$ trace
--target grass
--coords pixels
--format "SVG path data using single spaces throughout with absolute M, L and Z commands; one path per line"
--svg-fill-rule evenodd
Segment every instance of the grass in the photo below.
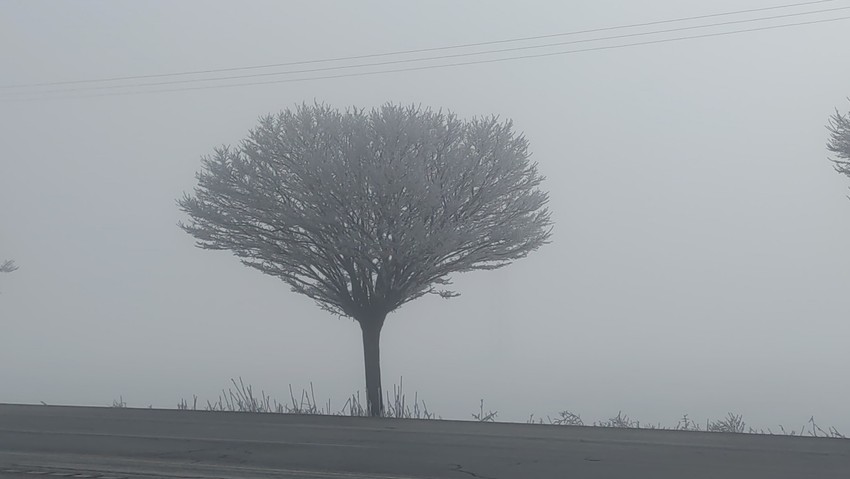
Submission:
M 290 397 L 288 402 L 282 402 L 272 398 L 262 389 L 258 396 L 251 385 L 245 385 L 241 377 L 237 380 L 231 378 L 231 387 L 222 390 L 216 402 L 207 401 L 199 410 L 197 395 L 193 396 L 192 404 L 183 398 L 177 405 L 178 410 L 190 410 L 267 413 L 315 415 L 368 416 L 368 412 L 359 391 L 348 398 L 339 409 L 335 409 L 330 400 L 321 404 L 316 400 L 313 384 L 296 396 L 291 385 L 289 387 Z M 403 378 L 398 385 L 394 385 L 392 395 L 387 390 L 384 406 L 384 417 L 395 418 L 432 420 L 441 418 L 429 411 L 426 403 L 418 398 L 418 393 L 414 393 L 412 401 L 408 401 L 408 396 L 403 390 Z
M 208 401 L 199 405 L 198 396 L 193 396 L 191 403 L 183 398 L 177 405 L 178 410 L 288 414 L 352 416 L 359 417 L 368 416 L 368 411 L 360 392 L 353 394 L 338 408 L 334 408 L 330 399 L 320 404 L 316 398 L 313 384 L 296 395 L 290 384 L 289 389 L 289 400 L 282 402 L 273 398 L 262 390 L 257 394 L 252 386 L 243 382 L 242 378 L 231 379 L 231 387 L 222 390 L 216 401 Z M 813 416 L 798 428 L 786 429 L 782 424 L 776 429 L 753 428 L 747 425 L 740 414 L 729 413 L 721 419 L 707 419 L 704 424 L 696 422 L 685 413 L 673 427 L 659 424 L 643 423 L 619 411 L 616 416 L 586 423 L 580 415 L 565 409 L 554 417 L 536 418 L 532 413 L 526 422 L 530 424 L 546 424 L 560 426 L 671 430 L 720 433 L 777 435 L 844 439 L 848 438 L 833 427 L 823 428 L 817 424 Z M 416 392 L 410 401 L 401 380 L 386 394 L 383 417 L 428 420 L 439 420 L 443 418 L 429 410 L 424 400 L 420 399 Z M 496 422 L 498 411 L 486 409 L 483 398 L 476 412 L 470 413 L 471 420 L 479 422 Z M 121 408 L 127 407 L 127 403 L 121 398 L 113 401 L 112 407 Z

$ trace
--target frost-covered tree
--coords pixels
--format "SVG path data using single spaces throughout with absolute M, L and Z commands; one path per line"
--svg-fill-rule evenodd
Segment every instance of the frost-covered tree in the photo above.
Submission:
M 5 260 L 7 261 L 0 262 L 0 273 L 9 273 L 17 270 L 18 268 L 12 260 Z
M 452 273 L 500 268 L 536 250 L 550 239 L 551 224 L 547 193 L 539 188 L 543 179 L 529 153 L 527 139 L 513 131 L 512 122 L 489 117 L 465 121 L 450 113 L 388 104 L 370 111 L 354 108 L 342 111 L 323 105 L 305 105 L 263 118 L 238 147 L 222 147 L 203 159 L 196 189 L 177 202 L 191 220 L 179 226 L 195 237 L 200 248 L 232 251 L 244 264 L 286 281 L 294 291 L 310 297 L 323 309 L 359 322 L 363 341 L 368 405 L 371 416 L 383 413 L 378 340 L 387 315 L 408 302 L 430 293 L 448 298 L 458 294 L 448 288 Z
M 834 153 L 836 157 L 832 159 L 834 166 L 838 172 L 850 177 L 850 113 L 843 115 L 836 110 L 834 116 L 830 117 L 827 127 L 830 133 L 830 139 L 827 146 L 830 152 Z

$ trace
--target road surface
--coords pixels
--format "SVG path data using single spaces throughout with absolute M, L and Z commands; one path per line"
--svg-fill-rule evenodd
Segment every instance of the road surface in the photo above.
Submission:
M 471 479 L 605 478 L 714 479 L 850 478 L 850 440 L 801 437 L 770 436 L 514 424 L 433 421 L 137 409 L 0 405 L 0 479 L 47 477 L 87 477 L 105 479 L 182 478 L 264 479 L 268 478 L 343 479 Z

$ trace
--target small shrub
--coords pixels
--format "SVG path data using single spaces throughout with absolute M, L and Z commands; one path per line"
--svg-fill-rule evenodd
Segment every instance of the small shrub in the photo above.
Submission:
M 558 416 L 554 419 L 549 418 L 549 422 L 556 425 L 575 426 L 583 426 L 585 425 L 583 421 L 579 415 L 566 410 L 560 412 Z
M 480 403 L 479 413 L 472 413 L 472 417 L 478 422 L 494 422 L 499 412 L 493 411 L 484 412 L 484 400 L 481 398 Z
M 630 419 L 627 415 L 625 415 L 620 411 L 617 416 L 607 419 L 609 420 L 594 423 L 594 426 L 600 427 L 617 428 L 640 428 L 640 421 Z
M 701 431 L 700 426 L 696 422 L 689 418 L 688 414 L 684 414 L 677 424 L 674 429 L 684 431 Z
M 706 431 L 711 432 L 742 433 L 745 432 L 745 424 L 742 418 L 742 415 L 736 415 L 730 412 L 724 419 L 713 421 L 708 421 L 706 427 Z

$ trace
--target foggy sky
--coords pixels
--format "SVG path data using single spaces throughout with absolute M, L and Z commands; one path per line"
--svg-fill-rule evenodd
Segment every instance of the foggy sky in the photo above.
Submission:
M 450 109 L 463 116 L 499 113 L 527 135 L 549 191 L 555 225 L 553 243 L 504 270 L 455 275 L 459 299 L 420 298 L 390 316 L 381 341 L 384 386 L 403 376 L 408 393 L 416 391 L 443 417 L 468 418 L 481 398 L 505 420 L 551 415 L 568 408 L 590 421 L 624 412 L 644 422 L 674 424 L 684 412 L 701 422 L 734 411 L 755 427 L 800 426 L 810 417 L 849 431 L 850 254 L 850 182 L 833 171 L 827 160 L 825 123 L 834 108 L 850 109 L 850 62 L 846 62 L 850 21 L 737 35 L 464 67 L 271 85 L 140 95 L 0 102 L 0 259 L 14 259 L 21 270 L 0 277 L 0 402 L 107 405 L 120 395 L 132 406 L 174 407 L 181 397 L 212 398 L 237 375 L 281 399 L 313 382 L 318 396 L 341 406 L 348 394 L 364 387 L 360 332 L 355 322 L 330 316 L 278 280 L 244 267 L 230 253 L 202 251 L 175 225 L 182 217 L 174 201 L 193 187 L 201 156 L 219 145 L 239 142 L 260 116 L 304 101 L 370 107 L 389 101 Z M 403 50 L 544 34 L 791 3 L 775 1 L 590 0 L 566 2 L 450 1 L 408 2 L 4 1 L 0 5 L 0 76 L 4 85 L 223 68 Z

